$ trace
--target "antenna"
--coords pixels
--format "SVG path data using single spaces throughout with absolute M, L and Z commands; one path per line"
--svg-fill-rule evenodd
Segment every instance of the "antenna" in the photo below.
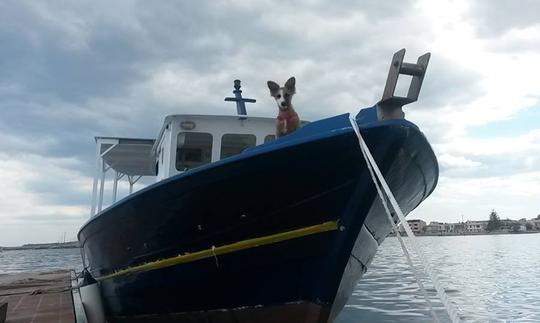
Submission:
M 232 101 L 236 102 L 237 110 L 237 114 L 241 117 L 238 119 L 243 120 L 247 119 L 247 112 L 245 104 L 245 102 L 251 103 L 255 103 L 256 101 L 255 99 L 245 98 L 242 97 L 242 90 L 240 90 L 241 86 L 241 81 L 237 79 L 238 80 L 234 80 L 234 85 L 235 91 L 234 89 L 233 93 L 236 97 L 227 97 L 223 100 L 226 101 Z

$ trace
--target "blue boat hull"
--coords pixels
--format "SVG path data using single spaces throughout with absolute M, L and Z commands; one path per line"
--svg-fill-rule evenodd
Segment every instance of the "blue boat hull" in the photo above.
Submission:
M 237 156 L 164 180 L 134 194 L 110 207 L 84 225 L 79 232 L 79 240 L 88 259 L 90 273 L 99 283 L 109 321 L 253 322 L 327 322 L 333 320 L 347 300 L 356 282 L 366 270 L 379 245 L 392 229 L 382 209 L 347 115 L 343 115 L 310 124 L 293 134 L 269 144 L 256 147 Z M 437 162 L 429 143 L 415 125 L 405 120 L 376 121 L 373 108 L 362 110 L 356 119 L 365 139 L 403 210 L 406 215 L 422 202 L 435 188 L 438 176 Z M 138 272 L 113 273 L 158 260 L 171 259 L 178 256 L 278 235 L 329 222 L 337 223 L 334 229 L 237 250 L 218 255 Z

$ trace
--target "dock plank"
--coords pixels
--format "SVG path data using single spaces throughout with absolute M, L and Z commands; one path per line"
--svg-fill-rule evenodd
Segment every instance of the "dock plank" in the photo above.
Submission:
M 75 319 L 71 291 L 70 271 L 55 271 L 57 272 L 39 273 L 26 273 L 0 276 L 0 303 L 8 302 L 6 323 L 55 323 L 59 322 L 66 323 L 74 323 Z

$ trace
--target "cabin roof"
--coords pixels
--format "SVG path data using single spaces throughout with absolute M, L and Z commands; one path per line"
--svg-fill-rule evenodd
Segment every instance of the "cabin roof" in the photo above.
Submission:
M 111 137 L 95 137 L 96 143 L 101 143 L 100 148 L 100 152 L 105 163 L 117 172 L 130 176 L 156 176 L 155 162 L 155 158 L 151 151 L 155 141 L 154 139 L 131 138 Z
M 159 144 L 164 132 L 166 128 L 171 122 L 176 121 L 188 120 L 192 121 L 194 120 L 203 121 L 207 121 L 214 120 L 222 122 L 225 120 L 232 122 L 237 121 L 241 118 L 248 120 L 262 121 L 275 122 L 275 118 L 267 117 L 257 117 L 242 115 L 209 115 L 187 114 L 176 114 L 172 115 L 169 115 L 165 117 L 164 121 L 153 147 L 152 152 L 154 155 L 157 151 L 157 147 Z
M 222 122 L 226 120 L 232 122 L 237 121 L 240 116 L 230 115 L 207 115 L 185 114 L 168 115 L 164 120 L 163 125 L 157 139 L 114 137 L 99 136 L 95 137 L 96 143 L 100 144 L 100 152 L 106 164 L 119 173 L 131 176 L 156 176 L 155 162 L 156 162 L 155 156 L 156 148 L 167 126 L 172 122 L 187 120 L 194 121 L 208 121 L 215 120 L 218 122 Z M 245 118 L 254 121 L 264 121 L 273 122 L 274 118 L 249 116 Z

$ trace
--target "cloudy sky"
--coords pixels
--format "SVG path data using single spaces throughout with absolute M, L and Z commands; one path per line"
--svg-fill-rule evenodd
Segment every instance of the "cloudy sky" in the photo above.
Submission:
M 245 95 L 259 100 L 247 108 L 251 115 L 275 116 L 275 107 L 267 92 L 266 81 L 270 79 L 282 83 L 293 74 L 298 79 L 295 105 L 304 119 L 315 120 L 372 105 L 381 97 L 391 55 L 402 47 L 407 49 L 406 61 L 415 61 L 417 56 L 429 51 L 432 57 L 419 102 L 406 108 L 407 118 L 420 126 L 433 145 L 441 166 L 440 181 L 435 193 L 410 216 L 427 220 L 452 221 L 486 219 L 491 209 L 496 209 L 503 218 L 532 218 L 540 212 L 540 2 L 532 0 L 464 1 L 327 1 L 309 0 L 292 2 L 263 0 L 196 1 L 34 1 L 3 0 L 0 8 L 0 246 L 37 242 L 57 242 L 65 234 L 68 239 L 74 238 L 79 227 L 88 217 L 94 161 L 94 135 L 155 138 L 165 115 L 177 113 L 235 114 L 235 107 L 222 98 L 231 95 L 233 78 L 241 78 Z

